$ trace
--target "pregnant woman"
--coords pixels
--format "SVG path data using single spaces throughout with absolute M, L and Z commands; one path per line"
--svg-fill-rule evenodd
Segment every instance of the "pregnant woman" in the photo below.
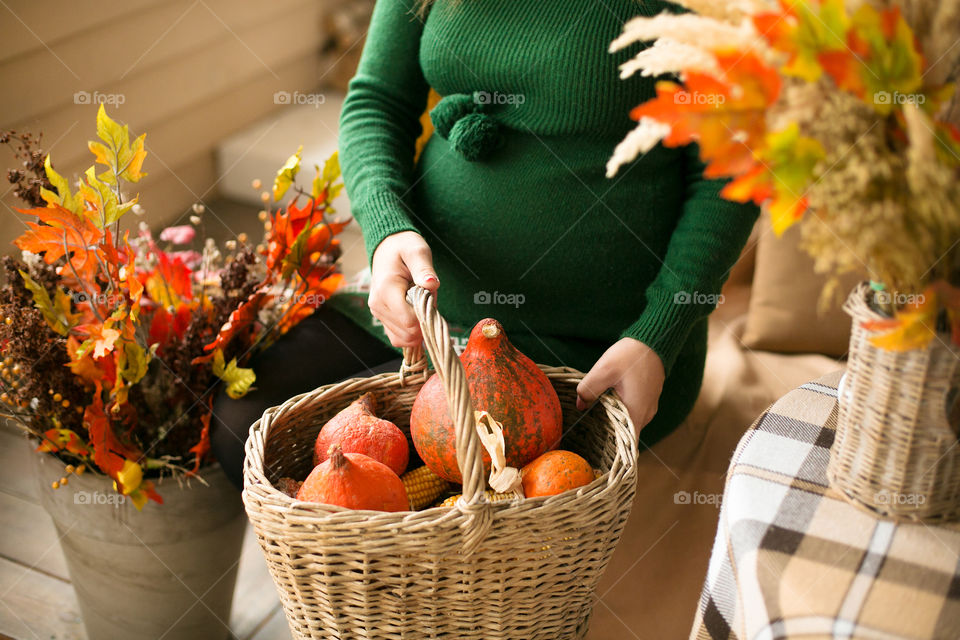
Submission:
M 361 61 L 347 93 L 340 124 L 341 163 L 353 213 L 362 229 L 373 272 L 368 303 L 358 307 L 351 296 L 336 296 L 254 363 L 260 387 L 241 401 L 217 400 L 214 451 L 238 483 L 247 429 L 265 408 L 296 394 L 348 376 L 398 368 L 400 347 L 419 344 L 420 330 L 404 295 L 412 282 L 436 292 L 439 309 L 461 339 L 484 316 L 500 319 L 513 343 L 538 363 L 570 366 L 588 373 L 578 388 L 578 407 L 584 409 L 609 387 L 617 390 L 647 445 L 670 433 L 690 411 L 701 384 L 707 340 L 707 317 L 757 218 L 757 208 L 726 202 L 718 194 L 724 183 L 704 179 L 696 148 L 656 149 L 622 168 L 615 179 L 605 178 L 605 166 L 615 146 L 635 124 L 628 116 L 632 107 L 655 96 L 654 78 L 619 79 L 618 65 L 636 53 L 632 48 L 611 56 L 606 50 L 629 18 L 677 9 L 664 2 L 645 0 L 377 0 Z M 442 97 L 429 114 L 435 130 L 415 162 L 415 148 L 430 87 Z

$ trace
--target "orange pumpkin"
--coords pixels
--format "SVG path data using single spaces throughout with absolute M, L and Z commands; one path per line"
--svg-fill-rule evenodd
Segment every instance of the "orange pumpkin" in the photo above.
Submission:
M 542 455 L 524 467 L 521 471 L 524 496 L 528 498 L 555 495 L 586 485 L 593 481 L 595 477 L 593 470 L 587 461 L 575 453 L 562 450 L 553 450 Z
M 328 421 L 321 429 L 316 440 L 313 461 L 315 466 L 327 460 L 327 453 L 333 445 L 339 445 L 345 453 L 362 453 L 388 466 L 398 475 L 403 474 L 408 464 L 409 448 L 406 437 L 393 422 L 376 417 L 377 404 L 375 396 L 368 391 Z
M 387 466 L 365 455 L 356 453 L 345 453 L 335 444 L 331 449 L 327 460 L 313 469 L 297 493 L 297 500 L 316 502 L 360 510 L 388 511 L 393 512 L 410 510 L 404 485 L 398 476 Z
M 473 329 L 461 358 L 475 411 L 486 410 L 503 425 L 507 465 L 519 468 L 558 445 L 562 435 L 562 414 L 559 399 L 549 380 L 534 362 L 511 344 L 499 322 L 489 318 L 480 321 Z M 415 448 L 425 463 L 436 475 L 451 482 L 462 483 L 461 473 L 457 465 L 454 426 L 448 410 L 445 392 L 438 376 L 434 375 L 424 384 L 413 405 L 410 424 L 411 435 Z M 489 472 L 490 458 L 484 453 L 484 460 Z

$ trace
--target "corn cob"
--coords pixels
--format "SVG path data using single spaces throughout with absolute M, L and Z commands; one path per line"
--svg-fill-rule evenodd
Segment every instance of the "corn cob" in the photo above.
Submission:
M 420 510 L 430 505 L 453 486 L 435 474 L 425 465 L 403 473 L 402 479 L 412 510 Z
M 497 502 L 515 499 L 515 496 L 511 493 L 498 493 L 488 488 L 485 492 L 486 499 L 490 502 Z M 445 499 L 437 506 L 444 507 L 452 507 L 461 496 L 463 494 L 456 494 Z
M 511 499 L 514 497 L 512 493 L 498 493 L 488 488 L 485 492 L 488 502 L 498 502 Z M 457 494 L 447 498 L 435 506 L 444 507 L 450 507 L 454 505 L 457 499 L 461 497 L 462 494 Z M 594 475 L 595 479 L 602 477 L 605 473 L 598 469 L 594 469 Z

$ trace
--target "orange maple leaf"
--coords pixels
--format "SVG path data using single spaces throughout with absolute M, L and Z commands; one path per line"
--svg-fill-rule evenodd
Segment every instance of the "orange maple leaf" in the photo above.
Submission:
M 39 223 L 27 222 L 28 230 L 13 242 L 19 249 L 42 255 L 46 264 L 52 264 L 64 256 L 68 257 L 70 263 L 82 279 L 92 280 L 99 266 L 95 254 L 95 247 L 104 237 L 103 232 L 89 221 L 58 205 L 29 209 L 17 209 L 21 213 L 37 216 Z
M 285 310 L 276 328 L 278 335 L 283 335 L 302 320 L 310 315 L 330 297 L 344 283 L 344 275 L 337 273 L 326 275 L 318 274 L 314 277 L 307 280 L 307 288 L 305 293 L 296 296 Z
M 77 434 L 69 429 L 53 428 L 43 432 L 44 439 L 37 448 L 36 451 L 41 452 L 56 452 L 64 449 L 73 454 L 83 456 L 89 455 L 89 451 L 86 446 Z
M 338 234 L 349 224 L 349 220 L 345 222 L 332 222 L 320 224 L 323 219 L 324 206 L 315 204 L 316 200 L 310 198 L 303 207 L 297 208 L 295 200 L 290 202 L 284 211 L 280 211 L 274 215 L 271 224 L 271 229 L 267 236 L 267 266 L 271 271 L 285 261 L 304 230 L 313 228 L 309 237 L 314 251 L 327 249 L 331 237 Z M 324 229 L 318 233 L 316 229 Z
M 781 78 L 776 70 L 765 63 L 754 53 L 743 54 L 732 53 L 717 53 L 716 58 L 721 72 L 718 77 L 699 72 L 687 74 L 684 87 L 668 80 L 657 83 L 657 97 L 635 108 L 630 115 L 635 120 L 647 117 L 670 126 L 670 132 L 663 140 L 664 146 L 675 147 L 698 142 L 702 160 L 707 163 L 704 176 L 708 178 L 735 176 L 750 172 L 758 165 L 753 151 L 762 149 L 767 130 L 765 121 L 766 111 L 778 99 L 781 88 Z

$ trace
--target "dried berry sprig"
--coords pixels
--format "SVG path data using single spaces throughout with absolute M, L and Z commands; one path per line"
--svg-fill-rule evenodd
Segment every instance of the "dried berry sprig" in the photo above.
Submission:
M 21 161 L 22 169 L 10 169 L 7 173 L 7 181 L 14 186 L 14 195 L 29 206 L 34 207 L 44 206 L 45 202 L 41 195 L 41 188 L 51 190 L 53 186 L 48 179 L 44 167 L 44 159 L 46 155 L 40 147 L 43 133 L 35 135 L 28 132 L 20 133 L 12 130 L 0 131 L 0 143 L 8 145 L 16 158 Z

